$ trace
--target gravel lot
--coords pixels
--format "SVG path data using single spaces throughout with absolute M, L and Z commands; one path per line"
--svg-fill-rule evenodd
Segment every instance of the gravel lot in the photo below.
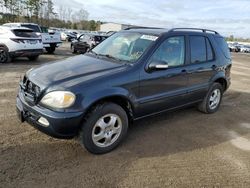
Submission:
M 233 54 L 232 84 L 230 89 L 225 95 L 220 110 L 216 114 L 206 115 L 199 112 L 192 108 L 164 114 L 138 121 L 131 127 L 127 138 L 119 148 L 112 152 L 101 156 L 92 155 L 85 150 L 74 140 L 60 140 L 49 137 L 37 131 L 26 123 L 20 124 L 15 114 L 15 98 L 20 76 L 33 66 L 50 61 L 61 59 L 71 56 L 68 45 L 64 44 L 54 55 L 42 55 L 37 62 L 30 62 L 24 58 L 8 64 L 0 64 L 0 187 L 12 187 L 96 187 L 200 187 L 250 187 L 250 54 Z

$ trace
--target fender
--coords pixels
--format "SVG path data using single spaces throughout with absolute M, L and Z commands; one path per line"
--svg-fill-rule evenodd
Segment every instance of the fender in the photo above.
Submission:
M 9 51 L 8 47 L 4 44 L 2 43 L 0 43 L 0 47 L 3 47 L 7 49 L 7 51 Z
M 135 95 L 129 93 L 129 91 L 124 88 L 118 87 L 111 87 L 113 88 L 108 88 L 92 92 L 87 92 L 83 99 L 82 104 L 83 109 L 85 110 L 89 109 L 92 105 L 98 101 L 105 99 L 105 98 L 120 97 L 128 101 L 130 104 L 133 110 L 138 106 L 137 104 Z
M 216 80 L 220 79 L 224 79 L 225 80 L 227 85 L 229 85 L 230 84 L 228 79 L 226 78 L 225 71 L 220 71 L 216 73 L 209 81 L 209 85 L 211 86 Z

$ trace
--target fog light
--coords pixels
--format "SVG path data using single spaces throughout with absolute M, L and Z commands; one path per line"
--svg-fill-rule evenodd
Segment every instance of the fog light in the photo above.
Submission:
M 48 127 L 49 125 L 49 123 L 47 119 L 43 117 L 40 117 L 38 121 L 40 123 L 45 127 Z

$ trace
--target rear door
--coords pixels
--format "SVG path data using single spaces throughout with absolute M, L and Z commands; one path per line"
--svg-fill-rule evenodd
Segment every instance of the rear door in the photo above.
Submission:
M 211 42 L 209 38 L 201 35 L 190 35 L 189 38 L 189 64 L 186 69 L 187 69 L 188 79 L 188 89 L 189 97 L 190 101 L 194 101 L 203 99 L 207 92 L 209 88 L 209 82 L 211 78 L 216 72 L 217 63 L 216 60 L 214 50 L 211 44 Z

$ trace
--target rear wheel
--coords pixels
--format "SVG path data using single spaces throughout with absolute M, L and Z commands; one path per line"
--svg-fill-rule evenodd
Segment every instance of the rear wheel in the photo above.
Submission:
M 1 47 L 0 45 L 0 63 L 4 63 L 8 62 L 9 58 L 8 50 L 4 47 Z
M 80 132 L 80 143 L 90 152 L 96 154 L 103 154 L 108 152 L 112 150 L 118 146 L 125 137 L 128 129 L 128 118 L 126 113 L 123 108 L 116 104 L 112 103 L 103 103 L 105 104 L 100 104 L 94 107 L 92 111 L 88 114 Z
M 50 47 L 47 47 L 45 48 L 46 50 L 49 54 L 53 54 L 56 48 L 55 45 L 50 45 Z
M 36 61 L 39 57 L 39 55 L 35 55 L 37 56 L 31 56 L 27 58 L 31 61 Z
M 213 84 L 209 90 L 206 96 L 203 101 L 199 104 L 198 109 L 202 112 L 209 114 L 216 112 L 219 109 L 221 102 L 223 94 L 223 88 L 221 84 L 219 83 L 213 83 Z

